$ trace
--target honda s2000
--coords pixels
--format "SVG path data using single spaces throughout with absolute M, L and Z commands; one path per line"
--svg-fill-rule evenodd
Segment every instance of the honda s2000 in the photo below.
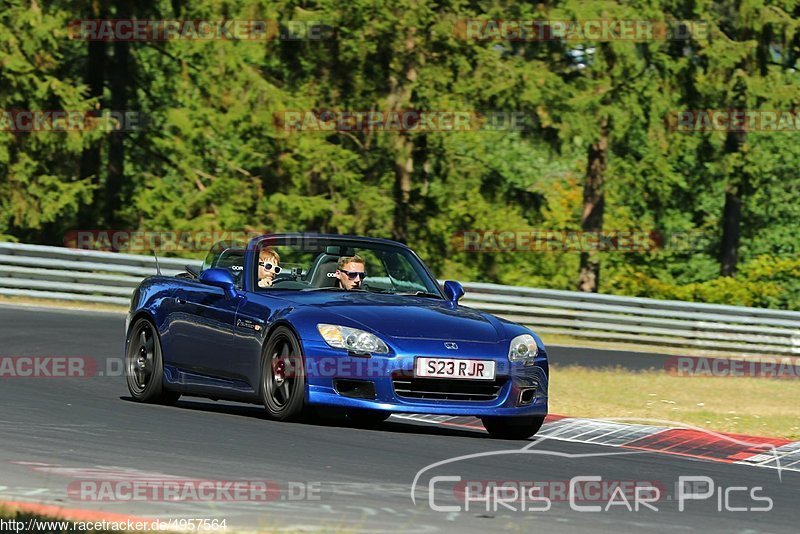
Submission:
M 458 304 L 465 291 L 459 282 L 447 281 L 441 286 L 413 250 L 393 241 L 372 238 L 329 235 L 285 234 L 261 236 L 245 244 L 220 243 L 212 247 L 201 268 L 190 268 L 176 276 L 155 276 L 145 279 L 135 291 L 126 325 L 126 375 L 131 396 L 141 402 L 175 403 L 181 395 L 263 404 L 269 416 L 277 420 L 297 419 L 310 408 L 336 407 L 359 424 L 377 424 L 396 412 L 480 417 L 489 433 L 500 438 L 522 439 L 537 433 L 547 413 L 548 363 L 545 348 L 536 333 L 518 324 Z M 341 263 L 357 257 L 359 269 L 354 273 Z M 267 265 L 271 274 L 268 283 L 263 283 L 262 272 Z M 360 283 L 342 284 L 345 275 Z

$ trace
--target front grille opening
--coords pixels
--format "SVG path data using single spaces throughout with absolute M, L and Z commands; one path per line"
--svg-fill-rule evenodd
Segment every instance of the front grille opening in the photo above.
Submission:
M 439 378 L 415 378 L 411 376 L 396 373 L 392 378 L 394 390 L 398 397 L 412 399 L 450 400 L 457 401 L 492 401 L 497 399 L 507 378 L 499 378 L 492 381 L 485 381 Z
M 335 390 L 342 396 L 353 398 L 374 399 L 376 398 L 375 384 L 371 381 L 363 380 L 353 380 L 337 379 L 333 381 Z

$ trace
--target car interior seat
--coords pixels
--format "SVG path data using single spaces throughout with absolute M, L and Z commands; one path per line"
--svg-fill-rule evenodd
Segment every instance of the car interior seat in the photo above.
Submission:
M 309 283 L 311 287 L 319 288 L 334 287 L 338 287 L 338 280 L 334 275 L 338 267 L 338 262 L 339 256 L 326 253 L 321 254 L 316 260 L 309 272 Z
M 230 271 L 237 287 L 242 287 L 242 281 L 244 269 L 244 263 L 245 249 L 239 248 L 231 248 L 222 252 L 218 257 L 213 268 L 223 268 Z

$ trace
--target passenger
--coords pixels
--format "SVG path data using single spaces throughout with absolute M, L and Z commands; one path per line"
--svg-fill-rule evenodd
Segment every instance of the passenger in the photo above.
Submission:
M 270 247 L 265 247 L 259 252 L 258 273 L 258 287 L 263 288 L 271 287 L 277 274 L 281 273 L 281 268 L 279 267 L 280 257 L 276 250 Z
M 363 281 L 366 277 L 365 268 L 365 262 L 363 258 L 357 255 L 340 257 L 338 261 L 338 268 L 335 273 L 339 281 L 339 287 L 346 290 L 356 289 L 360 289 Z

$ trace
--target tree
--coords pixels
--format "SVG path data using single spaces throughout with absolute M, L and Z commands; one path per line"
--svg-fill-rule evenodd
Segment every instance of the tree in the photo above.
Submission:
M 63 2 L 56 2 L 45 9 L 35 0 L 8 0 L 0 14 L 0 119 L 3 123 L 0 133 L 0 235 L 31 242 L 62 243 L 64 231 L 73 223 L 80 208 L 89 200 L 94 185 L 78 173 L 80 155 L 83 148 L 101 138 L 103 134 L 98 131 L 20 131 L 15 128 L 15 113 L 60 110 L 86 112 L 96 103 L 88 96 L 79 75 L 70 68 L 70 61 L 75 52 L 75 43 L 68 39 L 67 28 L 70 14 Z

